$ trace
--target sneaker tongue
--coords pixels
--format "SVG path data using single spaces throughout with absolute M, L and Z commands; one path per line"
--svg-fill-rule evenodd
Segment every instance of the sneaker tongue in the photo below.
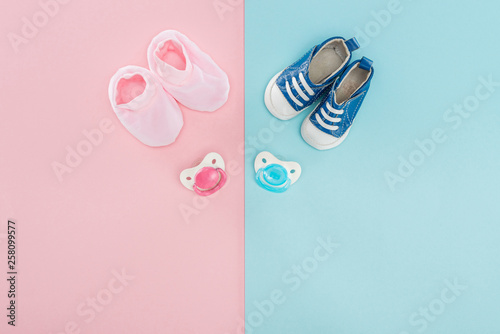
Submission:
M 336 93 L 336 89 L 337 88 L 333 89 L 331 101 L 330 102 L 331 106 L 337 109 L 342 109 L 342 108 L 346 101 L 345 100 L 342 104 L 338 104 L 337 102 Z
M 321 85 L 321 83 L 317 83 L 312 81 L 311 76 L 311 71 L 310 73 L 311 67 L 311 63 L 314 57 L 317 53 L 319 50 L 318 46 L 315 46 L 309 51 L 309 55 L 307 60 L 308 64 L 308 65 L 307 69 L 304 69 L 304 77 L 309 85 L 312 86 L 317 86 Z
M 338 108 L 342 108 L 346 103 L 348 101 L 358 92 L 359 88 L 354 91 L 351 95 L 346 98 L 345 96 L 339 105 L 339 103 L 337 103 L 337 95 L 338 89 L 340 86 L 346 79 L 351 68 L 348 68 L 335 82 L 332 89 L 333 93 L 332 102 L 332 107 L 333 105 Z M 345 82 L 344 85 L 346 84 Z
M 340 104 L 337 101 L 337 87 L 336 87 L 333 93 L 333 104 L 331 105 L 334 105 L 339 108 L 341 108 L 354 96 L 355 96 L 361 87 L 360 87 L 352 92 L 349 96 L 345 97 L 342 97 L 343 99 Z

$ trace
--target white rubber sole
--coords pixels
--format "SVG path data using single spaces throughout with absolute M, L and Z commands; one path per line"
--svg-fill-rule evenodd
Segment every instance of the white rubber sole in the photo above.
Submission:
M 305 108 L 297 112 L 294 114 L 285 116 L 279 113 L 279 112 L 274 106 L 272 103 L 271 98 L 271 90 L 277 79 L 283 71 L 281 71 L 275 75 L 269 82 L 266 88 L 264 96 L 264 101 L 267 108 L 270 113 L 275 117 L 281 120 L 289 120 L 295 117 L 307 108 Z
M 301 135 L 305 142 L 314 148 L 318 150 L 326 150 L 334 148 L 340 145 L 346 138 L 350 130 L 350 128 L 337 140 L 331 144 L 323 145 L 320 144 L 314 141 L 314 139 L 307 135 L 304 130 L 306 122 L 309 122 L 309 118 L 314 111 L 314 109 L 304 120 L 301 127 Z

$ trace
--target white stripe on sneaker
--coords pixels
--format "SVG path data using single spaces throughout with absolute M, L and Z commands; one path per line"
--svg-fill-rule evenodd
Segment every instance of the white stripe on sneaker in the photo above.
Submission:
M 337 130 L 339 127 L 337 126 L 329 125 L 324 122 L 321 118 L 318 113 L 315 114 L 316 120 L 319 124 L 319 125 L 328 130 L 333 131 Z
M 333 108 L 329 103 L 330 102 L 326 102 L 326 106 L 329 111 L 336 114 L 341 115 L 343 114 L 343 110 L 338 110 Z
M 293 94 L 291 90 L 290 85 L 288 81 L 286 81 L 286 90 L 288 94 L 292 101 L 298 105 L 298 106 L 302 107 L 303 105 L 303 103 L 298 100 Z
M 325 112 L 323 108 L 321 108 L 321 113 L 324 118 L 328 121 L 333 122 L 340 122 L 341 120 L 341 118 L 336 118 L 332 117 Z
M 302 84 L 306 90 L 309 94 L 309 95 L 313 96 L 315 94 L 313 90 L 312 90 L 307 82 L 304 77 L 303 72 L 299 73 L 299 78 Z
M 309 101 L 310 99 L 302 90 L 297 81 L 295 77 L 292 78 L 292 83 L 295 89 L 298 93 L 305 101 Z

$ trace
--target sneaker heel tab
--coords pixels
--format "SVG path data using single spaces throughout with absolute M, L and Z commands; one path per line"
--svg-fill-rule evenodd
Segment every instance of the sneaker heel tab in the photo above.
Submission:
M 346 41 L 345 42 L 345 43 L 349 51 L 352 52 L 358 49 L 359 49 L 360 45 L 356 38 L 354 37 Z
M 363 57 L 360 62 L 359 64 L 359 68 L 364 69 L 362 70 L 370 71 L 373 66 L 373 61 L 366 57 Z

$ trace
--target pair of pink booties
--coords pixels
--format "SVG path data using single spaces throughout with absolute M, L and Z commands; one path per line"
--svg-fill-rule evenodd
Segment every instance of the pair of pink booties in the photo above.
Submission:
M 119 69 L 111 79 L 109 86 L 109 96 L 111 104 L 118 118 L 127 130 L 145 145 L 156 147 L 169 145 L 175 141 L 183 125 L 183 117 L 177 101 L 190 109 L 200 111 L 214 111 L 221 107 L 227 100 L 229 92 L 229 83 L 227 75 L 214 61 L 186 36 L 174 30 L 167 30 L 154 37 L 147 51 L 148 62 L 150 70 L 137 66 L 127 66 Z

